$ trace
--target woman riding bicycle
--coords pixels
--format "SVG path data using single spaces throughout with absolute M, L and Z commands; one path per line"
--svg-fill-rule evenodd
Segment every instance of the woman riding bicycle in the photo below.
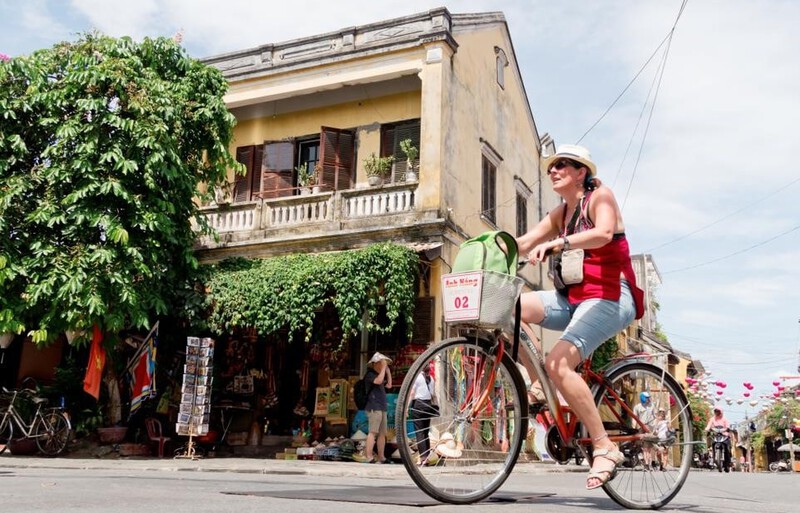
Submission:
M 620 209 L 611 190 L 596 179 L 596 167 L 587 148 L 573 145 L 561 145 L 556 153 L 543 161 L 554 190 L 564 201 L 531 230 L 517 239 L 520 254 L 527 254 L 531 264 L 543 261 L 550 252 L 558 253 L 570 249 L 584 249 L 582 268 L 583 280 L 559 290 L 529 292 L 522 295 L 522 321 L 563 332 L 545 360 L 545 369 L 555 385 L 592 437 L 594 463 L 587 479 L 587 489 L 596 489 L 614 477 L 617 466 L 625 460 L 615 443 L 609 440 L 589 387 L 574 369 L 603 343 L 643 314 L 643 294 L 637 287 Z M 541 397 L 541 389 L 531 391 L 535 397 Z

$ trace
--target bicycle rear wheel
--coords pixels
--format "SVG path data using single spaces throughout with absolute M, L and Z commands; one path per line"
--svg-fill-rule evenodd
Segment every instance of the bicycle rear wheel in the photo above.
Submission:
M 527 400 L 522 379 L 512 359 L 506 354 L 498 363 L 489 341 L 454 338 L 437 343 L 422 354 L 411 367 L 404 380 L 398 398 L 395 423 L 398 446 L 405 467 L 413 481 L 428 495 L 439 501 L 456 504 L 466 504 L 479 501 L 491 495 L 503 484 L 515 465 L 527 432 Z M 430 369 L 440 415 L 431 419 L 428 433 L 416 433 L 413 421 L 421 414 L 412 407 L 410 397 L 415 380 L 425 367 Z M 414 452 L 418 442 L 428 439 L 430 448 L 426 453 Z
M 0 413 L 0 454 L 3 454 L 7 450 L 9 442 L 13 439 L 13 425 L 10 416 L 6 416 L 4 413 Z
M 68 417 L 62 411 L 55 409 L 44 411 L 38 422 L 34 431 L 38 448 L 44 455 L 52 457 L 58 455 L 64 451 L 68 443 L 71 432 L 71 426 Z
M 618 504 L 630 509 L 656 509 L 665 505 L 679 492 L 687 477 L 691 466 L 693 451 L 692 416 L 688 402 L 682 390 L 674 379 L 661 368 L 641 361 L 623 365 L 607 375 L 608 389 L 601 387 L 596 392 L 595 399 L 606 429 L 610 436 L 621 436 L 637 434 L 643 432 L 619 401 L 612 399 L 613 394 L 617 394 L 627 404 L 631 411 L 641 392 L 648 391 L 657 412 L 662 407 L 667 414 L 666 419 L 674 435 L 662 443 L 666 452 L 668 464 L 663 470 L 656 470 L 651 467 L 635 467 L 629 459 L 619 467 L 616 477 L 603 486 L 604 491 Z M 646 449 L 642 440 L 619 442 L 620 450 L 626 454 L 635 455 Z

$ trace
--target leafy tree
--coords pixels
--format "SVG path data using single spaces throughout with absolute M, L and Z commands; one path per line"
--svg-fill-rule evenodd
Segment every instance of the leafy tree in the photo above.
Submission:
M 0 317 L 0 332 L 28 332 L 36 343 L 47 343 L 67 329 L 86 330 L 96 322 L 111 332 L 127 327 L 147 327 L 151 316 L 166 313 L 174 291 L 181 288 L 198 264 L 191 250 L 196 237 L 191 224 L 198 221 L 200 232 L 211 233 L 201 216 L 196 216 L 198 184 L 207 183 L 209 190 L 225 181 L 227 168 L 240 169 L 227 150 L 235 121 L 221 99 L 228 85 L 219 71 L 188 57 L 178 43 L 169 38 L 145 39 L 138 44 L 129 38 L 116 39 L 96 34 L 83 34 L 76 42 L 65 42 L 33 54 L 0 61 Z

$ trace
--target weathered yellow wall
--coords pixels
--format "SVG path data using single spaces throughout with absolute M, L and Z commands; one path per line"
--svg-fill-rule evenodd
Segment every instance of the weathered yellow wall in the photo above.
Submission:
M 501 88 L 497 83 L 495 46 L 502 47 L 509 59 L 513 58 L 511 45 L 500 26 L 493 26 L 470 33 L 466 32 L 456 34 L 459 47 L 454 59 L 452 81 L 450 85 L 451 102 L 446 123 L 447 131 L 443 160 L 446 164 L 443 180 L 443 202 L 452 209 L 452 217 L 458 225 L 473 235 L 494 228 L 481 219 L 481 137 L 494 148 L 503 160 L 497 169 L 497 226 L 513 234 L 515 230 L 516 212 L 514 176 L 519 175 L 529 187 L 533 188 L 538 180 L 539 156 L 537 149 L 537 137 L 530 122 L 524 92 L 513 70 L 513 63 L 505 68 L 505 87 Z M 533 218 L 537 210 L 535 200 L 528 203 L 529 216 L 528 225 L 532 226 L 538 219 Z

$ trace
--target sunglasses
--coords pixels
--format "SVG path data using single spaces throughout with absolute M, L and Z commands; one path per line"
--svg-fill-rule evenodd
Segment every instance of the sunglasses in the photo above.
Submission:
M 553 169 L 560 171 L 566 167 L 570 166 L 576 169 L 580 169 L 584 165 L 580 163 L 571 159 L 559 159 L 551 165 L 548 170 L 548 174 Z

